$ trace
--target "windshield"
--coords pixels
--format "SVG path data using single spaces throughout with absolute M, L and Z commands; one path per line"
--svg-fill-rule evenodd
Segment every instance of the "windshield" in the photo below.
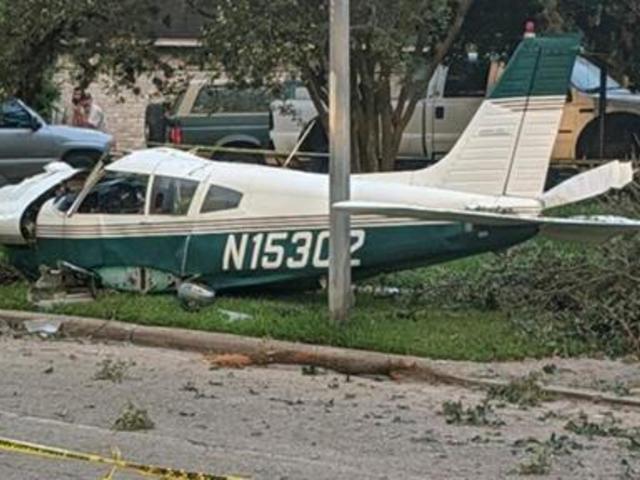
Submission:
M 600 68 L 583 57 L 578 57 L 573 70 L 571 82 L 574 87 L 584 92 L 591 93 L 599 92 L 600 87 L 600 80 L 601 70 Z M 607 85 L 607 90 L 614 90 L 625 89 L 619 83 L 612 78 L 608 76 Z

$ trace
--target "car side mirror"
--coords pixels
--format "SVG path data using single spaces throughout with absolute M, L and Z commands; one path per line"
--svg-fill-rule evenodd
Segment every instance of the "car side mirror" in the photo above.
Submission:
M 30 116 L 29 125 L 30 127 L 34 132 L 38 130 L 42 127 L 42 124 L 41 123 L 36 117 Z

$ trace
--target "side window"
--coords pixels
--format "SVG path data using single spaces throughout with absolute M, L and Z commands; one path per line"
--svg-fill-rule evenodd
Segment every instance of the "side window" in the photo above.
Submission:
M 197 95 L 192 108 L 192 113 L 199 114 L 231 113 L 254 112 L 267 112 L 272 99 L 266 90 L 260 89 L 236 89 L 225 87 L 220 87 L 204 86 Z
M 455 61 L 449 66 L 446 81 L 444 96 L 449 98 L 454 97 L 482 97 L 486 96 L 488 77 L 491 62 L 480 60 L 474 62 L 464 59 Z
M 237 208 L 241 202 L 242 196 L 240 192 L 227 188 L 215 185 L 211 185 L 209 188 L 201 209 L 201 213 L 207 213 Z
M 0 110 L 0 128 L 30 128 L 31 124 L 31 116 L 19 103 L 12 101 L 8 101 L 3 103 L 2 104 Z
M 139 214 L 141 215 L 145 213 L 145 203 L 148 181 L 148 176 L 136 174 L 119 172 L 107 172 L 103 178 L 93 187 L 83 202 L 78 210 L 79 213 L 106 214 Z
M 204 86 L 199 92 L 194 102 L 192 109 L 192 113 L 197 114 L 212 114 L 220 112 L 218 101 L 217 89 L 213 87 Z
M 153 183 L 151 198 L 150 213 L 161 215 L 187 215 L 192 201 L 198 186 L 199 182 L 191 180 L 162 176 L 156 176 Z

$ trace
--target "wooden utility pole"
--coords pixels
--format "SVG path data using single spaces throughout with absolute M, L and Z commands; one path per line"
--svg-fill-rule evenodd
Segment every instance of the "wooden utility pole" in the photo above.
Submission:
M 338 323 L 347 322 L 351 301 L 351 266 L 350 243 L 350 221 L 349 214 L 336 211 L 333 207 L 334 203 L 349 200 L 350 196 L 351 133 L 350 120 L 350 39 L 349 0 L 330 0 L 330 49 L 329 114 L 330 166 L 330 238 L 329 261 L 329 307 L 332 320 Z

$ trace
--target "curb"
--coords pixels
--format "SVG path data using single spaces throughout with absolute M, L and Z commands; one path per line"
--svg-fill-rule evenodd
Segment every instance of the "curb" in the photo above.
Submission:
M 66 336 L 125 342 L 143 346 L 172 349 L 218 355 L 233 354 L 247 356 L 254 365 L 280 364 L 316 366 L 351 375 L 385 375 L 394 378 L 402 377 L 434 383 L 484 389 L 508 386 L 510 382 L 457 376 L 438 369 L 435 361 L 424 358 L 334 347 L 320 346 L 300 343 L 240 336 L 231 334 L 207 332 L 173 328 L 138 325 L 112 320 L 103 320 L 81 317 L 7 310 L 0 310 L 0 319 L 13 328 L 22 328 L 24 322 L 44 319 L 59 322 L 61 331 Z M 621 406 L 640 407 L 640 398 L 612 396 L 595 391 L 552 386 L 541 386 L 542 391 L 553 397 Z
M 454 384 L 460 383 L 460 378 L 455 376 L 436 371 L 432 361 L 423 358 L 300 343 L 240 336 L 232 334 L 198 331 L 176 328 L 139 325 L 112 320 L 105 320 L 73 316 L 8 310 L 0 310 L 0 319 L 12 327 L 22 328 L 24 322 L 44 319 L 60 323 L 60 332 L 67 336 L 132 343 L 138 345 L 196 352 L 207 354 L 237 354 L 249 357 L 253 364 L 264 365 L 277 363 L 282 364 L 309 365 L 324 367 L 346 374 L 376 375 L 374 374 L 391 375 L 402 372 L 418 374 L 423 378 L 438 382 Z

